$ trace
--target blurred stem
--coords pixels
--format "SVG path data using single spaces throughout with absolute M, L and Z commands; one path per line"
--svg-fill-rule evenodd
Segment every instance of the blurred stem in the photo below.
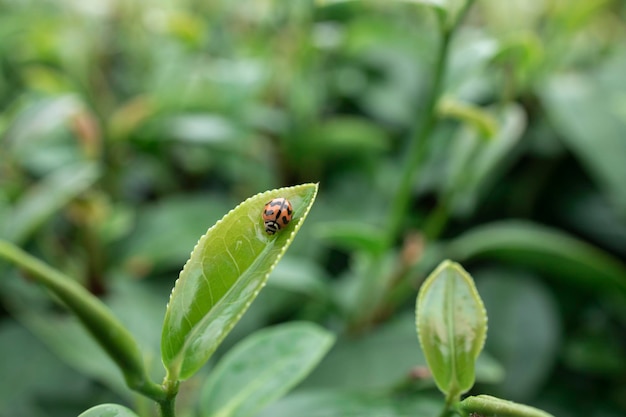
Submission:
M 440 236 L 446 225 L 450 217 L 450 195 L 445 195 L 439 199 L 436 206 L 429 214 L 423 224 L 422 229 L 425 237 L 430 241 L 436 240 Z
M 433 74 L 432 86 L 428 94 L 423 111 L 414 126 L 412 131 L 400 180 L 392 204 L 385 242 L 387 249 L 391 248 L 402 233 L 402 227 L 408 211 L 414 183 L 420 167 L 428 150 L 428 140 L 436 126 L 437 118 L 437 104 L 443 92 L 443 84 L 451 41 L 452 37 L 474 0 L 467 0 L 456 15 L 452 24 L 448 21 L 450 15 L 442 12 L 438 13 L 438 22 L 442 36 L 437 53 Z M 360 285 L 358 297 L 358 305 L 360 309 L 352 325 L 352 329 L 362 329 L 372 322 L 386 306 L 382 303 L 395 290 L 393 285 L 381 289 L 381 268 L 382 257 L 373 260 L 374 265 L 365 276 Z M 447 201 L 440 201 L 437 208 L 436 212 L 431 215 L 423 226 L 427 238 L 432 239 L 438 236 L 446 225 L 449 214 Z
M 388 231 L 388 245 L 392 246 L 399 233 L 409 205 L 412 187 L 420 165 L 427 149 L 427 139 L 431 134 L 436 123 L 436 103 L 441 94 L 447 55 L 451 37 L 451 31 L 444 31 L 439 49 L 436 64 L 434 70 L 434 77 L 431 90 L 428 97 L 420 126 L 412 136 L 407 155 L 407 159 L 404 165 L 404 170 L 401 177 L 392 206 L 391 219 Z
M 442 37 L 437 54 L 433 75 L 432 86 L 428 95 L 423 113 L 417 124 L 407 151 L 407 159 L 404 164 L 404 168 L 392 206 L 388 231 L 387 244 L 390 248 L 401 231 L 402 224 L 408 210 L 413 186 L 421 164 L 428 149 L 428 140 L 434 129 L 437 120 L 436 109 L 437 103 L 442 94 L 444 78 L 451 39 L 470 6 L 473 4 L 474 0 L 467 0 L 457 15 L 453 24 L 447 25 L 446 19 L 447 15 L 440 15 L 438 20 L 442 33 Z

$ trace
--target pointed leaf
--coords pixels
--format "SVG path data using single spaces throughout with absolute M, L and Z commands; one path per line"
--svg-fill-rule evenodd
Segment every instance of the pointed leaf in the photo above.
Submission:
M 463 416 L 470 416 L 479 415 L 485 417 L 554 417 L 553 415 L 541 410 L 525 405 L 516 403 L 487 395 L 479 395 L 465 398 L 459 405 L 460 410 L 464 413 Z
M 314 324 L 301 322 L 285 324 L 257 332 L 238 345 L 225 356 L 213 371 L 203 390 L 202 401 L 202 411 L 204 416 L 223 417 L 248 417 L 279 398 L 306 376 L 321 359 L 331 346 L 334 338 L 331 333 Z
M 120 405 L 114 404 L 102 404 L 91 408 L 80 414 L 78 417 L 137 417 L 137 414 L 125 407 Z
M 317 184 L 305 184 L 269 191 L 252 197 L 239 205 L 213 226 L 199 240 L 174 287 L 165 316 L 161 344 L 163 362 L 168 372 L 168 379 L 172 381 L 189 378 L 204 364 L 247 309 L 265 283 L 269 274 L 292 241 L 308 213 L 317 193 Z M 293 204 L 293 220 L 282 230 L 274 235 L 265 234 L 261 213 L 267 201 L 277 197 L 284 197 Z
M 486 312 L 470 275 L 457 263 L 444 260 L 422 285 L 417 299 L 416 314 L 416 323 L 419 340 L 427 362 L 436 383 L 440 390 L 450 396 L 455 397 L 469 390 L 475 382 L 475 362 L 486 340 L 487 320 Z

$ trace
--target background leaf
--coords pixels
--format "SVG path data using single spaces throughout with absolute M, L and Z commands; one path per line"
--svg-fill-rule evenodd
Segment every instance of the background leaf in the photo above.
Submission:
M 279 398 L 309 373 L 331 346 L 334 338 L 332 334 L 317 325 L 301 322 L 292 322 L 256 332 L 228 352 L 221 360 L 212 372 L 203 389 L 201 408 L 203 415 L 215 417 L 246 417 L 251 416 L 260 409 Z
M 436 399 L 426 396 L 416 396 L 392 398 L 378 394 L 367 394 L 327 389 L 322 390 L 299 392 L 285 398 L 263 410 L 257 417 L 291 417 L 295 416 L 304 417 L 397 417 L 420 416 L 426 417 L 435 416 L 441 411 L 442 403 L 441 399 Z
M 91 163 L 82 163 L 61 168 L 49 174 L 26 192 L 13 208 L 11 212 L 0 223 L 0 231 L 5 238 L 13 242 L 21 243 L 49 217 L 63 207 L 75 197 L 93 185 L 100 175 L 98 167 Z
M 487 316 L 482 302 L 477 292 L 472 279 L 459 264 L 444 260 L 426 280 L 421 288 L 417 299 L 416 314 L 416 325 L 420 343 L 429 367 L 440 390 L 453 398 L 467 391 L 473 386 L 475 378 L 475 362 L 484 344 L 487 328 Z
M 483 225 L 470 230 L 452 241 L 448 248 L 448 255 L 460 261 L 489 258 L 508 260 L 519 264 L 533 266 L 547 272 L 552 272 L 557 276 L 564 276 L 581 284 L 592 290 L 626 291 L 626 266 L 618 260 L 586 243 L 569 236 L 561 231 L 524 221 L 502 221 Z
M 474 273 L 478 289 L 488 311 L 490 328 L 485 348 L 496 357 L 505 370 L 502 382 L 489 392 L 516 401 L 527 401 L 542 389 L 555 364 L 561 340 L 561 326 L 557 304 L 553 296 L 545 286 L 533 275 L 509 269 L 490 269 Z
M 141 352 L 132 334 L 112 313 L 100 300 L 77 283 L 59 271 L 54 269 L 8 242 L 0 240 L 0 256 L 29 272 L 34 280 L 44 286 L 53 294 L 60 299 L 63 303 L 81 322 L 99 344 L 115 362 L 124 375 L 127 385 L 131 388 L 157 398 L 161 393 L 160 387 L 148 380 Z
M 626 177 L 626 166 L 623 162 L 626 154 L 626 141 L 623 136 L 626 126 L 626 118 L 620 108 L 620 103 L 626 93 L 623 83 L 616 74 L 623 74 L 626 69 L 626 61 L 620 57 L 609 61 L 596 77 L 580 74 L 569 74 L 552 77 L 540 92 L 549 116 L 561 134 L 560 138 L 587 169 L 589 173 L 608 194 L 612 202 L 622 214 L 626 213 L 626 189 L 623 182 Z
M 317 192 L 317 184 L 307 184 L 269 191 L 250 198 L 231 211 L 201 237 L 175 286 L 166 312 L 162 336 L 162 358 L 171 380 L 188 378 L 202 366 L 243 314 L 265 283 L 270 272 L 288 247 L 309 211 Z M 294 210 L 292 222 L 283 230 L 271 237 L 265 233 L 261 214 L 265 204 L 274 197 L 284 197 L 291 201 Z
M 405 313 L 379 326 L 376 331 L 359 337 L 341 337 L 330 351 L 301 385 L 303 389 L 314 390 L 333 388 L 340 390 L 364 392 L 379 392 L 401 385 L 412 379 L 412 373 L 416 370 L 427 366 L 424 356 L 415 339 L 415 314 Z M 504 373 L 502 366 L 484 350 L 477 361 L 476 376 L 478 382 L 494 383 L 502 380 Z M 434 384 L 427 378 L 429 387 Z
M 93 407 L 78 416 L 81 417 L 137 417 L 137 414 L 125 407 L 120 405 L 114 404 L 102 404 L 97 406 Z
M 451 194 L 453 210 L 458 213 L 465 215 L 474 211 L 480 199 L 496 180 L 501 177 L 500 173 L 508 168 L 516 158 L 518 153 L 513 151 L 521 138 L 526 126 L 526 116 L 521 106 L 511 104 L 505 107 L 493 109 L 489 112 L 483 111 L 486 115 L 491 116 L 495 124 L 493 137 L 485 138 L 483 133 L 475 128 L 466 126 L 461 127 L 447 150 L 446 160 L 442 162 L 448 167 L 448 177 L 444 186 L 445 192 Z
M 102 390 L 94 390 L 93 382 L 71 369 L 54 357 L 53 353 L 26 329 L 15 322 L 7 322 L 0 325 L 0 375 L 0 417 L 61 417 L 74 416 L 99 400 L 97 396 L 102 394 Z

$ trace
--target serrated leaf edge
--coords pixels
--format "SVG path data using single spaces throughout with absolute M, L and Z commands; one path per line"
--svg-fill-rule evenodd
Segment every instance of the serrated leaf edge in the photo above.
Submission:
M 429 367 L 428 361 L 424 347 L 425 345 L 420 329 L 419 321 L 420 313 L 420 306 L 427 290 L 432 284 L 436 278 L 445 268 L 452 267 L 457 271 L 468 285 L 475 301 L 477 301 L 484 320 L 484 331 L 481 343 L 474 356 L 474 360 L 476 360 L 483 349 L 486 339 L 488 328 L 488 318 L 486 309 L 482 300 L 479 295 L 476 287 L 471 276 L 461 265 L 450 260 L 443 260 L 440 264 L 427 278 L 421 286 L 417 299 L 415 323 L 419 342 Z M 456 368 L 456 360 L 455 362 L 455 370 Z
M 228 334 L 245 313 L 260 291 L 266 284 L 270 274 L 283 256 L 298 232 L 309 212 L 316 198 L 319 187 L 319 183 L 306 183 L 300 185 L 284 187 L 270 190 L 256 194 L 248 198 L 229 211 L 203 234 L 197 241 L 174 284 L 167 303 L 165 317 L 169 314 L 170 307 L 174 293 L 184 272 L 187 268 L 193 254 L 203 239 L 215 228 L 220 224 L 232 213 L 249 201 L 253 199 L 285 190 L 295 190 L 311 186 L 314 186 L 314 192 L 310 201 L 303 213 L 296 221 L 292 231 L 282 247 L 275 260 L 263 278 L 260 284 L 248 302 L 237 316 L 224 329 L 223 334 Z M 186 337 L 179 351 L 169 363 L 176 363 L 180 354 L 185 351 L 190 338 Z M 176 366 L 176 376 L 177 380 L 180 376 L 180 371 L 184 362 L 184 358 Z M 187 335 L 192 334 L 197 326 L 195 324 Z M 170 367 L 166 366 L 168 373 L 168 380 L 173 375 L 169 375 Z M 198 323 L 202 322 L 209 312 L 206 313 Z M 232 287 L 225 293 L 223 299 L 231 291 Z

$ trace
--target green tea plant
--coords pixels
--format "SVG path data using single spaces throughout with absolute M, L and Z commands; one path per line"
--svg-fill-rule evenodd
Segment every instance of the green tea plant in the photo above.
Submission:
M 266 393 L 255 389 L 259 373 L 241 363 L 252 356 L 275 364 L 271 341 L 290 337 L 289 325 L 253 333 L 267 325 L 292 320 L 318 323 L 338 336 L 332 348 L 295 391 L 260 411 L 257 417 L 308 416 L 404 417 L 410 415 L 536 413 L 482 396 L 459 401 L 475 378 L 456 368 L 473 369 L 476 344 L 457 361 L 438 359 L 437 331 L 423 330 L 422 350 L 415 347 L 414 315 L 409 312 L 422 282 L 445 258 L 461 263 L 472 273 L 490 316 L 490 335 L 475 366 L 476 391 L 542 407 L 559 416 L 623 415 L 626 278 L 626 223 L 624 83 L 625 5 L 619 0 L 554 0 L 535 2 L 488 0 L 338 0 L 163 2 L 124 1 L 4 2 L 0 16 L 0 235 L 4 254 L 20 263 L 21 280 L 12 268 L 0 279 L 0 373 L 7 376 L 0 390 L 0 417 L 63 416 L 102 401 L 127 404 L 137 416 L 153 416 L 153 400 L 168 410 L 175 401 L 178 414 L 249 414 L 240 386 L 261 404 L 292 385 Z M 167 315 L 172 337 L 159 338 L 166 295 L 200 233 L 246 196 L 278 185 L 319 182 L 325 185 L 306 224 L 268 280 L 268 287 L 208 361 L 216 368 L 195 369 L 222 338 L 218 302 L 207 311 L 195 308 L 181 319 L 170 312 L 182 308 L 193 285 L 178 284 Z M 106 345 L 119 336 L 93 329 L 111 354 L 106 356 L 73 316 L 63 313 L 28 282 L 56 275 L 17 246 L 65 273 L 49 283 L 84 295 L 75 307 L 111 319 L 110 309 L 123 324 L 105 326 L 130 343 Z M 74 279 L 108 306 L 69 283 Z M 248 339 L 229 352 L 231 342 L 250 334 Z M 85 395 L 75 396 L 70 384 L 85 388 Z M 251 369 L 250 375 L 231 372 L 237 367 Z M 116 368 L 124 368 L 130 391 Z M 442 324 L 466 323 L 462 317 Z M 12 358 L 33 357 L 27 364 Z
M 538 409 L 486 395 L 470 396 L 460 401 L 460 396 L 471 389 L 475 380 L 475 362 L 483 347 L 487 332 L 487 315 L 482 301 L 469 274 L 457 263 L 444 260 L 422 285 L 416 302 L 416 325 L 420 343 L 430 370 L 438 388 L 446 397 L 444 408 L 440 415 L 444 416 L 451 415 L 455 412 L 465 417 L 550 417 L 551 415 Z
M 73 280 L 6 241 L 0 241 L 0 256 L 13 262 L 45 287 L 80 319 L 82 323 L 120 369 L 129 388 L 157 402 L 162 417 L 175 417 L 175 402 L 180 382 L 190 378 L 202 367 L 247 309 L 264 285 L 270 273 L 288 248 L 305 219 L 315 199 L 318 185 L 306 184 L 261 193 L 245 201 L 227 214 L 200 238 L 172 291 L 164 319 L 161 343 L 161 357 L 167 374 L 161 384 L 150 381 L 143 357 L 133 336 L 102 302 Z M 202 401 L 204 416 L 251 416 L 259 409 L 281 396 L 308 373 L 332 345 L 333 337 L 328 331 L 309 323 L 291 323 L 256 333 L 229 352 L 217 366 L 207 382 Z M 277 234 L 271 236 L 265 233 L 261 214 L 266 203 L 276 197 L 285 197 L 293 203 L 293 220 Z M 135 416 L 133 412 L 119 405 L 106 404 L 94 407 L 81 415 L 87 417 L 118 415 Z

